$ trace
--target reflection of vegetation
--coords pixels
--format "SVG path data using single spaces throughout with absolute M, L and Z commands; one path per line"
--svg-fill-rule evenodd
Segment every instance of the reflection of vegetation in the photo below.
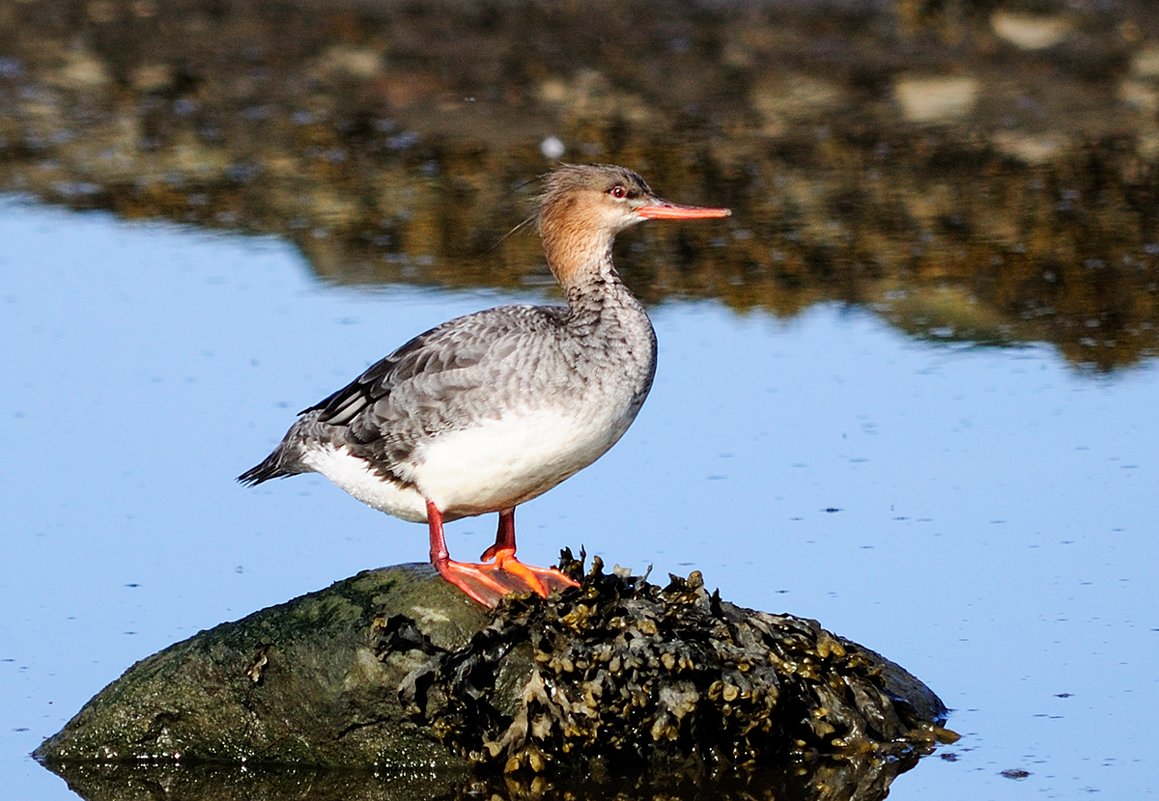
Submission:
M 1108 370 L 1159 351 L 1159 167 L 1159 22 L 1141 2 L 1080 12 L 1060 3 L 1034 3 L 1030 15 L 1003 12 L 997 3 L 898 1 L 890 11 L 809 10 L 798 4 L 722 8 L 606 2 L 597 9 L 543 4 L 343 4 L 122 0 L 0 2 L 0 187 L 79 207 L 112 208 L 124 215 L 275 233 L 297 241 L 322 276 L 335 280 L 524 286 L 542 281 L 538 244 L 525 233 L 499 240 L 527 212 L 528 180 L 547 166 L 538 144 L 549 133 L 568 145 L 565 158 L 629 163 L 673 199 L 728 204 L 737 212 L 726 228 L 643 229 L 624 242 L 649 244 L 621 262 L 644 297 L 718 296 L 737 308 L 765 308 L 784 316 L 826 298 L 869 304 L 907 331 L 998 341 L 1053 341 L 1073 363 Z
M 1159 248 L 1155 239 L 1159 171 L 1113 141 L 1091 144 L 1049 166 L 1028 167 L 991 152 L 963 152 L 960 147 L 925 139 L 928 152 L 917 157 L 898 153 L 885 165 L 861 158 L 847 165 L 841 178 L 825 178 L 823 165 L 797 153 L 793 163 L 769 170 L 786 188 L 761 218 L 780 221 L 779 227 L 748 240 L 772 245 L 772 276 L 789 276 L 800 286 L 857 302 L 871 302 L 907 330 L 957 329 L 953 336 L 998 340 L 1041 339 L 1057 343 L 1073 361 L 1108 368 L 1156 351 L 1155 324 L 1159 319 Z

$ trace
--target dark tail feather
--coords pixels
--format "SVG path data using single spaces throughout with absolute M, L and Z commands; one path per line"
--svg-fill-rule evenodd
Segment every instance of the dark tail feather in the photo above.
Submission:
M 274 478 L 279 478 L 294 475 L 301 471 L 290 469 L 283 461 L 283 450 L 279 447 L 260 463 L 238 476 L 237 480 L 244 485 L 253 486 Z

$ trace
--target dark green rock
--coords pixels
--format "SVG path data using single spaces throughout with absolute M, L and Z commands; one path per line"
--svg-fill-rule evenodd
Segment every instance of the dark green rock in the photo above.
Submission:
M 893 776 L 951 734 L 941 728 L 947 711 L 937 696 L 910 674 L 877 654 L 823 630 L 815 621 L 742 609 L 706 591 L 698 572 L 660 587 L 643 578 L 604 573 L 598 557 L 579 588 L 548 599 L 512 598 L 492 612 L 479 609 L 425 566 L 410 565 L 365 572 L 323 590 L 199 634 L 131 667 L 36 752 L 37 757 L 78 786 L 128 787 L 125 778 L 183 763 L 182 782 L 209 794 L 193 777 L 228 775 L 224 765 L 280 766 L 267 777 L 291 775 L 298 782 L 303 768 L 369 768 L 395 782 L 421 776 L 424 788 L 451 791 L 486 775 L 539 775 L 554 779 L 635 775 L 646 781 L 703 783 L 764 775 L 762 782 L 878 787 L 883 794 Z M 565 551 L 562 568 L 579 578 L 583 567 Z
M 399 761 L 414 767 L 462 768 L 465 764 L 405 717 L 397 700 L 397 687 L 418 660 L 407 652 L 380 661 L 370 650 L 370 633 L 377 614 L 409 614 L 434 642 L 448 649 L 462 645 L 486 622 L 486 614 L 424 565 L 406 565 L 361 573 L 325 589 L 197 634 L 140 662 L 94 697 L 61 731 L 42 744 L 35 755 L 46 763 L 167 761 L 335 766 L 362 766 Z

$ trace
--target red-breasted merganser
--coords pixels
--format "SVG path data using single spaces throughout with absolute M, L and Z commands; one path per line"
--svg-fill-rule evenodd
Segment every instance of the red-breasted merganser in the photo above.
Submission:
M 429 524 L 430 560 L 441 575 L 483 606 L 494 606 L 506 593 L 533 591 L 541 595 L 577 584 L 557 570 L 524 565 L 515 556 L 514 510 L 592 463 L 620 439 L 636 416 L 651 387 L 656 365 L 656 338 L 645 308 L 622 283 L 611 260 L 614 237 L 623 229 L 647 219 L 690 220 L 729 216 L 728 209 L 676 205 L 657 197 L 637 173 L 612 165 L 564 165 L 547 174 L 536 217 L 549 268 L 566 292 L 566 306 L 506 305 L 455 318 L 418 336 L 372 366 L 350 384 L 301 413 L 274 452 L 238 479 L 248 485 L 313 470 L 369 506 L 405 520 Z M 496 539 L 476 564 L 451 561 L 444 537 L 443 522 L 489 512 L 500 514 Z

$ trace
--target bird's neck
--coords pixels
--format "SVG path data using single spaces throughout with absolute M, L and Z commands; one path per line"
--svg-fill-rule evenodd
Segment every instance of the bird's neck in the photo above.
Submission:
M 567 319 L 569 327 L 577 334 L 606 336 L 617 338 L 624 336 L 650 336 L 651 326 L 644 307 L 622 281 L 613 263 L 609 242 L 607 251 L 589 268 L 579 273 L 564 285 L 568 310 Z
M 590 373 L 595 384 L 609 383 L 631 388 L 632 417 L 646 396 L 654 374 L 656 359 L 656 337 L 645 308 L 620 279 L 612 260 L 613 234 L 602 237 L 590 236 L 565 239 L 543 237 L 549 265 L 564 289 L 568 308 L 562 322 L 567 335 L 560 342 L 560 356 L 577 369 L 591 371 L 594 364 L 600 368 Z
M 563 289 L 569 305 L 574 310 L 595 304 L 600 305 L 609 294 L 616 294 L 623 286 L 613 263 L 612 252 L 614 234 L 561 221 L 551 221 L 557 224 L 541 224 L 544 249 L 549 268 Z
M 574 330 L 592 332 L 596 329 L 650 328 L 643 307 L 621 281 L 613 262 L 612 250 L 616 231 L 586 223 L 589 215 L 572 213 L 575 209 L 552 206 L 546 209 L 539 219 L 539 228 L 548 264 L 564 291 L 567 300 L 569 322 Z
M 548 219 L 540 222 L 544 249 L 548 264 L 553 274 L 567 292 L 574 286 L 598 282 L 603 276 L 616 277 L 612 259 L 613 233 L 574 224 L 566 220 Z

